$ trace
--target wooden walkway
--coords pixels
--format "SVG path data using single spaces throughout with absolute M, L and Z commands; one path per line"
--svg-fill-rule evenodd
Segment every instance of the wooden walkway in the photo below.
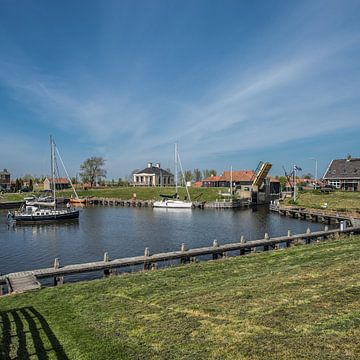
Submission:
M 36 276 L 35 276 L 31 274 L 24 274 L 23 276 L 9 277 L 6 278 L 7 285 L 10 290 L 10 292 L 19 293 L 32 290 L 38 289 L 42 286 L 41 285 L 37 280 Z
M 149 249 L 146 248 L 143 256 L 139 256 L 110 260 L 108 253 L 105 253 L 102 261 L 79 264 L 60 266 L 59 260 L 55 258 L 54 267 L 6 274 L 0 277 L 0 295 L 4 285 L 8 285 L 8 292 L 20 292 L 40 288 L 38 280 L 45 278 L 54 278 L 54 285 L 62 284 L 66 275 L 98 271 L 103 271 L 106 276 L 114 269 L 141 265 L 144 270 L 156 267 L 158 263 L 165 261 L 178 260 L 182 263 L 186 263 L 192 261 L 200 256 L 211 255 L 213 260 L 227 255 L 228 252 L 239 251 L 239 255 L 260 250 L 266 251 L 283 247 L 287 247 L 298 244 L 306 244 L 316 241 L 321 241 L 328 238 L 337 237 L 341 234 L 347 235 L 355 233 L 360 233 L 360 226 L 357 227 L 350 227 L 342 230 L 338 229 L 323 231 L 311 232 L 309 228 L 305 234 L 291 235 L 290 229 L 287 236 L 270 238 L 268 234 L 264 234 L 264 239 L 248 241 L 242 237 L 239 242 L 230 244 L 220 245 L 217 240 L 213 240 L 212 246 L 192 249 L 187 249 L 186 245 L 182 244 L 181 249 L 176 251 L 151 255 Z
M 350 216 L 342 215 L 344 214 L 332 213 L 314 209 L 296 208 L 287 207 L 272 205 L 270 205 L 270 210 L 277 212 L 281 215 L 306 220 L 328 224 L 338 224 L 343 221 L 345 222 L 347 226 L 354 226 L 354 220 Z
M 86 205 L 109 206 L 133 207 L 152 207 L 154 202 L 154 200 L 140 200 L 136 199 L 124 200 L 117 198 L 103 198 L 94 197 L 90 198 L 86 198 Z M 195 208 L 203 208 L 204 206 L 204 202 L 194 201 L 193 203 Z

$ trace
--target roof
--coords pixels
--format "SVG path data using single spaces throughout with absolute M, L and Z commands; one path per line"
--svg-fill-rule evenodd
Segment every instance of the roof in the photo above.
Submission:
M 4 171 L 0 171 L 0 174 L 3 175 L 10 175 L 10 174 L 7 170 L 7 169 L 2 170 Z
M 64 178 L 55 178 L 55 183 L 58 184 L 68 184 L 70 183 L 68 179 Z M 48 181 L 52 183 L 53 181 L 54 183 L 53 178 L 46 178 L 46 179 L 50 180 Z
M 138 171 L 133 174 L 152 174 L 164 176 L 173 176 L 173 174 L 172 174 L 166 170 L 163 169 L 155 166 L 150 166 L 152 167 L 146 167 L 145 169 L 141 170 Z
M 323 178 L 326 179 L 360 179 L 360 158 L 352 158 L 350 157 L 346 159 L 338 159 L 332 160 Z
M 198 181 L 194 183 L 193 182 L 192 187 L 202 187 L 203 183 L 202 181 Z
M 236 182 L 237 181 L 243 181 L 243 182 L 247 181 L 251 181 L 255 173 L 253 170 L 241 170 L 239 171 L 232 171 L 232 173 L 231 175 L 231 171 L 224 171 L 223 176 L 222 174 L 223 181 L 230 181 L 231 179 Z
M 202 182 L 216 181 L 220 181 L 222 180 L 222 176 L 211 175 L 211 176 L 202 180 Z

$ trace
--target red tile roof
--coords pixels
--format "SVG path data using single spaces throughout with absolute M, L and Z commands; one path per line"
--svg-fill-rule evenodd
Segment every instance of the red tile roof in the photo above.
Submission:
M 254 175 L 254 171 L 252 170 L 241 170 L 237 171 L 232 171 L 232 175 L 231 175 L 231 171 L 224 171 L 223 175 L 221 180 L 226 181 L 230 181 L 232 176 L 232 180 L 235 181 L 251 181 L 251 180 Z
M 68 184 L 70 183 L 68 179 L 64 178 L 55 178 L 55 183 L 58 184 Z M 53 182 L 53 178 L 48 178 L 48 179 L 51 183 Z

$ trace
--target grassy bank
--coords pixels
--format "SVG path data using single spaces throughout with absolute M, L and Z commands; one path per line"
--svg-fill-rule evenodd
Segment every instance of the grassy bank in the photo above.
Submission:
M 0 358 L 25 358 L 36 353 L 40 358 L 77 359 L 346 359 L 359 359 L 360 352 L 360 236 L 346 239 L 247 256 L 185 266 L 94 281 L 68 285 L 0 299 Z
M 132 199 L 135 192 L 136 198 L 140 200 L 155 200 L 160 198 L 160 194 L 164 194 L 171 195 L 175 193 L 175 188 L 169 187 L 164 188 L 156 187 L 108 187 L 110 188 L 94 189 L 90 189 L 86 190 L 80 189 L 77 190 L 78 195 L 84 197 L 93 197 L 116 198 L 125 200 Z M 193 200 L 204 201 L 213 201 L 220 197 L 218 192 L 228 192 L 228 188 L 189 188 L 190 195 Z M 18 201 L 23 200 L 24 197 L 32 195 L 32 193 L 12 194 L 6 193 L 0 196 L 0 202 L 13 201 Z M 59 196 L 69 197 L 73 194 L 72 190 L 67 190 L 58 192 Z M 179 188 L 179 195 L 182 200 L 186 195 L 186 188 Z M 38 192 L 34 194 L 41 194 Z
M 161 194 L 171 195 L 175 193 L 175 188 L 169 187 L 164 188 L 156 187 L 114 187 L 112 188 L 80 190 L 78 192 L 79 196 L 83 196 L 87 197 L 90 196 L 112 198 L 129 199 L 133 198 L 133 194 L 135 193 L 138 200 L 148 200 L 159 199 Z M 189 188 L 191 198 L 200 201 L 213 201 L 217 198 L 219 198 L 219 191 L 225 192 L 229 189 L 209 188 Z M 186 188 L 179 188 L 178 190 L 180 198 L 183 199 L 186 195 Z M 70 196 L 72 192 L 67 192 L 68 196 Z
M 22 201 L 26 195 L 17 193 L 3 193 L 5 194 L 0 194 L 0 202 L 21 201 Z
M 300 192 L 297 201 L 297 205 L 310 208 L 321 209 L 325 202 L 327 205 L 327 209 L 337 211 L 360 212 L 360 192 L 352 192 L 336 191 L 328 193 L 323 193 L 319 191 L 309 191 L 307 192 Z M 284 202 L 285 205 L 289 204 L 290 199 L 286 199 Z

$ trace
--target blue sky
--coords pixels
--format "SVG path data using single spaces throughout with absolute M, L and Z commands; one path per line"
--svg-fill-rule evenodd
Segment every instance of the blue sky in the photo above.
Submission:
M 273 162 L 272 174 L 281 174 L 283 165 L 289 169 L 292 163 L 298 164 L 306 172 L 314 173 L 314 158 L 318 159 L 320 175 L 332 158 L 343 158 L 349 153 L 360 157 L 360 1 L 354 1 L 135 1 L 26 1 L 0 0 L 0 168 L 8 168 L 15 177 L 26 174 L 45 175 L 49 173 L 48 135 L 53 134 L 69 172 L 73 175 L 78 174 L 81 162 L 92 155 L 105 157 L 109 178 L 126 177 L 132 170 L 144 167 L 148 161 L 161 162 L 162 166 L 173 168 L 173 143 L 177 141 L 184 168 L 214 168 L 220 171 L 230 169 L 254 169 L 260 160 Z

